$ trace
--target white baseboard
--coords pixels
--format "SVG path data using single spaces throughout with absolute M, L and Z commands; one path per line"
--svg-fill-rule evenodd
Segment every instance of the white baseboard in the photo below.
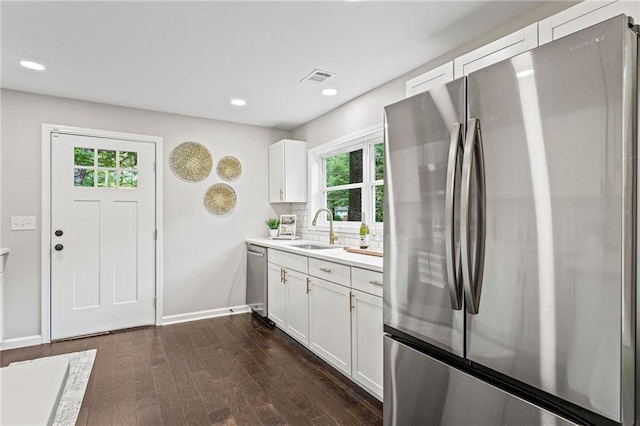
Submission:
M 168 325 L 205 319 L 251 312 L 249 305 L 241 305 L 239 306 L 223 308 L 201 311 L 190 313 L 165 316 L 162 319 L 162 325 Z
M 229 307 L 176 315 L 166 316 L 162 318 L 162 325 L 167 325 L 218 317 L 246 313 L 250 312 L 250 307 L 247 305 L 241 305 L 239 306 Z M 0 343 L 0 350 L 7 350 L 43 344 L 41 335 L 28 336 L 17 338 L 7 339 Z
M 41 335 L 35 335 L 33 336 L 29 336 L 17 338 L 7 339 L 0 343 L 0 350 L 7 350 L 14 349 L 31 346 L 34 346 L 42 344 L 42 339 Z

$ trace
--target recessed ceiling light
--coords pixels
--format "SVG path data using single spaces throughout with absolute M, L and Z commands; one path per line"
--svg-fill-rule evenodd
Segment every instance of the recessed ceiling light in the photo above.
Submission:
M 230 103 L 235 106 L 244 106 L 246 105 L 246 101 L 243 99 L 237 98 L 233 98 L 235 99 L 231 99 Z
M 41 71 L 45 70 L 45 67 L 41 64 L 31 61 L 26 60 L 22 60 L 21 62 L 20 60 L 20 65 L 26 68 L 33 70 Z
M 322 90 L 321 93 L 326 96 L 333 96 L 337 94 L 338 93 L 337 89 L 331 88 L 326 88 Z

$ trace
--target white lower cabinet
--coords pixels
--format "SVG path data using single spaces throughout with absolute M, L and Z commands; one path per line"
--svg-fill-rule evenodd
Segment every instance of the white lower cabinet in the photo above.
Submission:
M 353 308 L 351 317 L 352 367 L 352 379 L 382 400 L 383 394 L 383 305 L 382 298 L 356 290 L 352 290 L 352 303 Z
M 307 347 L 309 344 L 309 299 L 307 291 L 307 275 L 293 270 L 285 269 L 284 275 L 285 299 L 285 331 L 292 337 L 299 341 Z
M 5 255 L 3 253 L 0 257 L 0 350 L 2 347 L 2 343 L 4 339 L 4 286 L 3 282 L 4 266 Z
M 268 317 L 280 328 L 305 346 L 309 346 L 309 312 L 307 278 L 308 261 L 307 257 L 269 249 L 268 254 Z
M 284 329 L 285 327 L 286 312 L 285 308 L 286 298 L 286 291 L 283 279 L 284 275 L 284 268 L 278 265 L 272 263 L 268 263 L 268 316 L 279 328 Z
M 382 273 L 280 251 L 269 248 L 268 255 L 268 316 L 279 328 L 304 345 L 325 361 L 343 373 L 380 400 L 383 396 L 383 350 Z
M 351 321 L 350 304 L 350 289 L 341 285 L 333 283 L 314 277 L 310 277 L 309 312 L 309 332 L 310 342 L 309 346 L 312 351 L 339 370 L 348 375 L 351 375 L 351 334 L 350 325 Z

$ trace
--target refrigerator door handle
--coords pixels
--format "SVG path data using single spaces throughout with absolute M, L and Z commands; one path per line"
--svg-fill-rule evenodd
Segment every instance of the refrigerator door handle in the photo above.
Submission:
M 467 124 L 467 132 L 464 150 L 462 172 L 461 205 L 461 257 L 463 282 L 467 311 L 471 314 L 477 314 L 479 310 L 484 262 L 485 242 L 486 238 L 485 229 L 485 183 L 484 162 L 479 119 L 470 119 Z M 470 240 L 471 230 L 470 212 L 471 202 L 471 189 L 472 167 L 475 163 L 477 213 L 476 228 L 477 239 L 476 243 L 475 258 L 472 265 L 472 249 Z
M 452 310 L 458 310 L 462 309 L 462 287 L 460 281 L 461 276 L 459 254 L 457 253 L 455 241 L 455 223 L 454 219 L 455 211 L 455 193 L 459 151 L 463 148 L 463 127 L 461 123 L 455 123 L 452 130 L 448 159 L 446 187 L 445 192 L 445 241 L 446 281 L 449 288 Z

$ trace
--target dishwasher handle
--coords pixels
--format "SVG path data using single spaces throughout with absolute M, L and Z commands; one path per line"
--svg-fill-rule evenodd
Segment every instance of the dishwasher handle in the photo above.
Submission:
M 247 250 L 247 253 L 250 255 L 259 257 L 263 257 L 266 255 L 263 253 Z

